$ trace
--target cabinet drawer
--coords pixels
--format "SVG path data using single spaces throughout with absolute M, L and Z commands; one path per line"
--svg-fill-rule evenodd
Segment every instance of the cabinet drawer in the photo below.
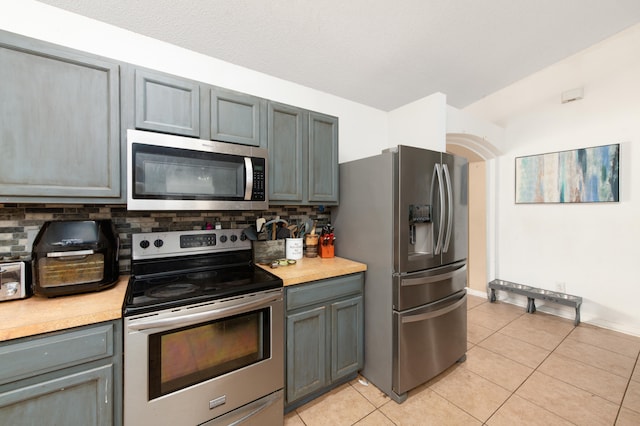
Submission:
M 114 333 L 112 323 L 53 335 L 40 338 L 26 340 L 8 344 L 0 347 L 0 359 L 2 359 L 2 368 L 0 372 L 0 385 L 91 361 L 113 356 Z
M 342 297 L 360 293 L 363 289 L 363 283 L 364 279 L 362 273 L 357 273 L 319 281 L 287 288 L 286 307 L 288 311 L 302 307 L 307 306 L 324 303 L 330 300 L 338 299 Z

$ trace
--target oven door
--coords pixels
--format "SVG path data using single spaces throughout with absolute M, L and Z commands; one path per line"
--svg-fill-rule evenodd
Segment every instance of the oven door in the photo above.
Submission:
M 283 355 L 283 289 L 277 289 L 163 311 L 143 314 L 125 318 L 124 354 L 124 425 L 146 424 L 152 420 L 155 424 L 200 424 L 256 401 L 283 388 L 284 378 Z
M 187 210 L 266 209 L 268 204 L 265 185 L 266 179 L 266 150 L 258 148 L 133 130 L 127 132 L 128 198 L 127 206 L 129 210 Z

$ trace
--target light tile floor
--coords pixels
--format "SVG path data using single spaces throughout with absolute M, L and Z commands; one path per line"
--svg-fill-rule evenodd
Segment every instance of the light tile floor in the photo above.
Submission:
M 408 399 L 402 404 L 397 404 L 372 385 L 360 378 L 335 389 L 285 416 L 285 426 L 346 425 L 608 425 L 640 425 L 640 366 L 637 361 L 640 351 L 640 338 L 619 333 L 582 323 L 576 328 L 571 320 L 542 313 L 526 314 L 524 308 L 501 302 L 489 303 L 484 298 L 469 296 L 468 311 L 468 349 L 466 362 L 454 365 L 439 376 L 409 393 Z

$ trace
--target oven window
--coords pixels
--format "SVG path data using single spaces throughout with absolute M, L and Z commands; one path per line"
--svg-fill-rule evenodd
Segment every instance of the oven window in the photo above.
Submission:
M 270 308 L 265 308 L 261 310 L 155 334 L 149 336 L 149 400 L 216 377 L 260 361 L 270 357 Z
M 205 199 L 228 200 L 243 199 L 245 190 L 245 174 L 244 157 L 234 155 L 218 154 L 172 148 L 134 144 L 134 185 L 133 189 L 135 198 L 164 199 Z

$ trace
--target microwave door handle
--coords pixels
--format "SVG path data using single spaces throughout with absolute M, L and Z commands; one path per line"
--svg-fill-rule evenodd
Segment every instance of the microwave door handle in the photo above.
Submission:
M 244 200 L 249 201 L 251 200 L 253 189 L 253 165 L 250 157 L 244 157 L 246 176 L 245 192 L 244 196 Z
M 448 253 L 453 224 L 453 200 L 451 180 L 449 169 L 447 164 L 444 164 L 443 167 L 447 197 L 447 203 L 446 207 L 447 213 L 447 226 L 446 235 L 443 248 L 443 253 Z
M 130 329 L 139 331 L 155 329 L 171 326 L 185 326 L 195 324 L 200 322 L 212 320 L 246 312 L 250 310 L 267 306 L 269 303 L 274 302 L 281 298 L 281 294 L 273 295 L 274 294 L 260 297 L 255 300 L 230 307 L 209 310 L 209 311 L 183 315 L 171 318 L 146 320 L 136 323 L 132 323 L 127 326 Z

